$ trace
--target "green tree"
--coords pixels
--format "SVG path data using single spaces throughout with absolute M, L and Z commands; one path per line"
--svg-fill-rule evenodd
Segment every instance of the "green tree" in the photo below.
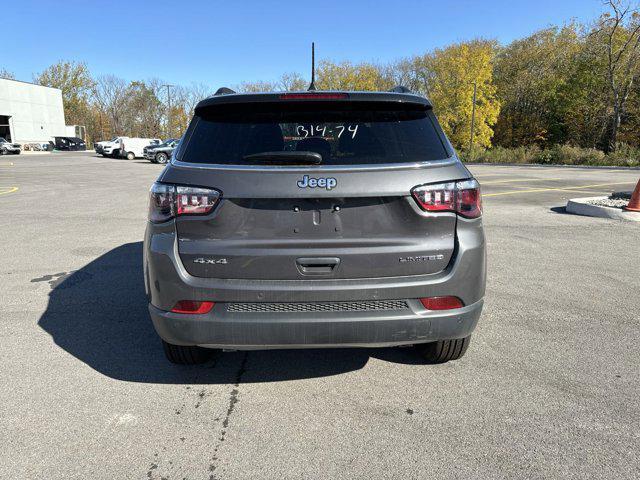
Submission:
M 552 144 L 566 143 L 583 147 L 594 148 L 602 146 L 602 140 L 609 121 L 606 107 L 607 101 L 607 85 L 605 72 L 606 68 L 603 57 L 599 54 L 593 38 L 587 33 L 581 32 L 579 39 L 579 46 L 574 49 L 574 54 L 569 57 L 558 68 L 558 73 L 562 79 L 556 90 L 557 101 L 553 103 L 556 120 L 560 127 L 555 131 L 561 131 L 563 135 L 550 138 Z
M 50 66 L 42 72 L 34 76 L 34 82 L 41 85 L 60 89 L 62 92 L 63 101 L 65 112 L 65 119 L 68 124 L 84 124 L 89 114 L 89 99 L 94 86 L 94 82 L 85 63 L 81 62 L 61 61 Z
M 543 146 L 567 141 L 568 135 L 564 116 L 567 110 L 567 102 L 574 104 L 581 101 L 584 94 L 584 88 L 575 90 L 576 82 L 570 81 L 577 67 L 576 60 L 582 49 L 582 41 L 576 25 L 572 24 L 561 28 L 553 27 L 539 31 L 525 38 L 517 40 L 500 50 L 495 60 L 494 75 L 498 98 L 501 104 L 501 111 L 496 127 L 496 143 L 503 146 L 513 147 L 523 145 L 538 144 Z M 566 88 L 569 83 L 574 88 Z
M 162 121 L 164 114 L 163 104 L 158 97 L 158 90 L 161 88 L 159 80 L 146 82 L 140 81 L 134 81 L 129 84 L 125 94 L 125 102 L 122 106 L 124 112 L 127 130 L 131 136 L 142 137 L 159 137 L 162 130 Z

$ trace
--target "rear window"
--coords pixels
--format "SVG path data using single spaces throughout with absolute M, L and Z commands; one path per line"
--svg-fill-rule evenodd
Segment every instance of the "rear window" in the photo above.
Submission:
M 322 155 L 322 165 L 344 165 L 418 162 L 443 159 L 449 156 L 435 125 L 435 118 L 430 110 L 404 110 L 354 107 L 343 104 L 336 107 L 313 108 L 298 106 L 291 110 L 256 108 L 252 111 L 226 111 L 215 113 L 203 113 L 193 119 L 186 136 L 187 141 L 178 157 L 182 162 L 245 165 L 256 164 L 255 160 L 245 159 L 249 155 L 266 152 L 297 151 L 311 151 Z

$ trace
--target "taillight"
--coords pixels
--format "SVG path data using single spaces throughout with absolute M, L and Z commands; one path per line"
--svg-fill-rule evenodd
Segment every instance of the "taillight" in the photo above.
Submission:
M 176 303 L 171 312 L 175 313 L 188 314 L 204 314 L 210 312 L 215 304 L 214 302 L 203 301 L 181 300 Z
M 154 183 L 150 190 L 149 213 L 149 221 L 156 223 L 164 222 L 177 216 L 186 215 L 204 215 L 210 213 L 217 203 L 220 197 L 220 192 L 216 190 L 210 189 Z
M 177 186 L 176 191 L 177 208 L 176 209 L 177 215 L 201 215 L 210 213 L 217 202 L 220 195 L 218 191 L 209 189 Z
M 482 207 L 480 185 L 476 180 L 472 179 L 473 180 L 468 180 L 456 182 L 456 211 L 458 214 L 468 218 L 476 218 L 481 216 L 482 212 Z
M 412 189 L 411 193 L 422 209 L 426 211 L 440 212 L 451 211 L 467 218 L 476 218 L 481 216 L 482 212 L 480 186 L 476 180 L 472 179 L 470 180 L 424 185 L 418 186 Z
M 175 216 L 175 187 L 172 185 L 154 183 L 150 189 L 149 210 L 149 221 L 156 223 L 167 221 Z
M 463 303 L 458 297 L 452 296 L 441 296 L 435 297 L 421 298 L 420 301 L 426 310 L 445 310 L 461 308 L 465 305 Z

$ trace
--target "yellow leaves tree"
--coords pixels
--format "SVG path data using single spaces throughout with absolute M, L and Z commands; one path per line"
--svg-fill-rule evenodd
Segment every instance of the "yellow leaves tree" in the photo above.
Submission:
M 497 121 L 500 110 L 500 104 L 496 95 L 496 88 L 493 81 L 493 60 L 495 52 L 495 43 L 491 41 L 475 40 L 468 42 L 457 43 L 424 56 L 423 62 L 429 74 L 426 81 L 428 95 L 434 106 L 434 110 L 443 128 L 456 148 L 467 148 L 470 140 L 473 103 L 474 82 L 477 86 L 474 135 L 474 145 L 489 148 L 493 134 L 493 127 Z
M 316 74 L 316 87 L 323 90 L 378 91 L 387 90 L 393 86 L 391 80 L 382 74 L 382 69 L 377 65 L 370 63 L 360 63 L 356 64 L 346 61 L 339 63 L 324 60 L 319 63 Z

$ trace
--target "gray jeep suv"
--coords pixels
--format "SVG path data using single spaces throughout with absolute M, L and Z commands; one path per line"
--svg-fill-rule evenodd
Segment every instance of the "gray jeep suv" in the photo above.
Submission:
M 427 362 L 435 363 L 458 359 L 465 353 L 482 309 L 485 286 L 485 238 L 482 225 L 480 186 L 457 157 L 439 125 L 428 100 L 397 86 L 392 92 L 339 92 L 319 91 L 267 94 L 236 94 L 225 88 L 199 103 L 181 144 L 151 189 L 144 252 L 144 274 L 150 314 L 170 362 L 189 364 L 205 361 L 213 349 L 265 349 L 280 348 L 416 346 Z

